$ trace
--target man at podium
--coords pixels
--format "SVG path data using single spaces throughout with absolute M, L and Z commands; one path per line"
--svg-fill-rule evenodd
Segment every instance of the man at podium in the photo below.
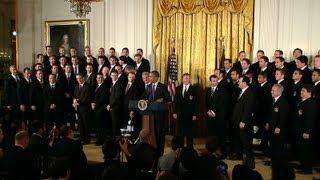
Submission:
M 152 71 L 149 76 L 150 84 L 149 84 L 147 89 L 148 93 L 148 102 L 151 103 L 155 102 L 158 103 L 166 103 L 170 101 L 170 96 L 168 91 L 165 85 L 159 82 L 159 72 L 157 71 Z M 154 117 L 154 126 L 155 136 L 157 147 L 157 155 L 160 156 L 162 155 L 164 150 L 165 136 L 165 129 L 166 111 L 155 111 L 153 115 Z

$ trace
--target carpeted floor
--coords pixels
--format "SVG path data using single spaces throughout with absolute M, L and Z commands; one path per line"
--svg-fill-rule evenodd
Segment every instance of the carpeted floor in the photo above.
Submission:
M 93 144 L 89 144 L 84 146 L 84 150 L 89 162 L 103 162 L 103 157 L 102 150 L 101 146 L 97 146 Z M 271 178 L 271 170 L 270 166 L 268 166 L 264 165 L 265 158 L 256 158 L 256 170 L 261 173 L 264 179 L 266 180 L 270 180 Z M 305 175 L 297 174 L 296 172 L 296 179 L 299 180 L 307 180 L 320 179 L 320 174 L 319 172 L 311 175 Z M 204 149 L 204 139 L 195 139 L 194 141 L 195 145 L 195 149 L 199 150 Z M 231 172 L 234 166 L 242 162 L 239 161 L 225 160 L 225 161 L 228 165 L 229 172 L 231 175 Z M 170 142 L 172 137 L 170 136 L 166 136 L 166 138 L 165 153 L 169 151 L 170 149 Z

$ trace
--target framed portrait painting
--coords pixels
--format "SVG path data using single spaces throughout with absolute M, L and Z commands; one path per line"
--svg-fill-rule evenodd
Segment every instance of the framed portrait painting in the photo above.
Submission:
M 70 48 L 74 47 L 78 50 L 77 51 L 78 56 L 82 56 L 84 51 L 84 47 L 89 45 L 89 20 L 65 20 L 61 21 L 46 21 L 45 24 L 46 28 L 45 26 L 46 45 L 51 45 L 53 49 L 54 54 L 59 54 L 59 47 L 61 46 L 65 48 L 66 55 L 69 56 L 70 54 Z

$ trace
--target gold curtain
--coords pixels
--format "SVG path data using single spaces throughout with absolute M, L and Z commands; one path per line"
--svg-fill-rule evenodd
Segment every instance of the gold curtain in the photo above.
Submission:
M 178 79 L 180 82 L 180 78 L 183 73 L 190 73 L 192 77 L 192 83 L 198 83 L 202 87 L 207 85 L 208 81 L 208 77 L 212 74 L 215 68 L 215 61 L 219 62 L 222 55 L 222 47 L 225 46 L 225 57 L 235 59 L 239 51 L 244 50 L 250 55 L 252 51 L 253 9 L 253 0 L 154 0 L 153 31 L 153 50 L 155 54 L 155 64 L 156 68 L 160 73 L 162 82 L 167 81 L 167 67 L 168 57 L 170 53 L 170 49 L 174 47 L 176 51 L 178 64 Z M 175 39 L 175 44 L 172 43 L 172 39 Z

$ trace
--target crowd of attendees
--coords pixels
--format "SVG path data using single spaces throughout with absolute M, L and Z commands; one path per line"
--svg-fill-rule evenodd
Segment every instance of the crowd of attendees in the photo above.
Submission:
M 10 179 L 91 179 L 95 173 L 99 179 L 249 179 L 262 179 L 261 175 L 254 170 L 255 166 L 252 139 L 260 139 L 259 148 L 267 156 L 271 156 L 271 162 L 265 163 L 272 166 L 272 179 L 295 179 L 294 171 L 288 162 L 296 157 L 300 162 L 301 173 L 311 174 L 314 163 L 318 163 L 318 157 L 315 152 L 320 149 L 318 113 L 320 102 L 320 55 L 315 56 L 312 70 L 308 68 L 309 58 L 298 48 L 293 51 L 293 59 L 285 61 L 282 50 L 276 50 L 273 59 L 266 57 L 261 49 L 257 53 L 257 62 L 251 63 L 244 51 L 239 52 L 238 58 L 235 63 L 230 59 L 223 59 L 223 67 L 216 69 L 209 78 L 210 84 L 203 95 L 199 94 L 196 86 L 192 86 L 189 73 L 183 74 L 181 84 L 177 89 L 175 97 L 170 98 L 165 86 L 159 82 L 159 72 L 150 70 L 150 62 L 143 57 L 143 49 L 137 49 L 133 60 L 129 56 L 128 48 L 122 48 L 121 56 L 117 57 L 114 48 L 109 48 L 109 55 L 105 54 L 104 48 L 99 49 L 97 59 L 92 56 L 90 47 L 85 47 L 84 57 L 78 56 L 76 48 L 70 48 L 70 56 L 67 56 L 64 48 L 60 46 L 58 55 L 53 55 L 51 46 L 46 46 L 46 54 L 38 54 L 33 67 L 24 67 L 22 74 L 14 66 L 10 66 L 10 74 L 5 81 L 5 102 L 1 110 L 0 151 L 0 175 Z M 147 99 L 158 102 L 173 99 L 173 118 L 178 120 L 178 135 L 171 140 L 171 152 L 164 154 L 164 125 L 155 125 L 158 147 L 154 147 L 151 142 L 151 131 L 141 128 L 142 115 L 128 107 L 131 100 Z M 89 171 L 88 163 L 82 145 L 90 143 L 92 131 L 97 134 L 95 143 L 102 146 L 105 161 L 102 168 L 93 173 Z M 205 151 L 198 153 L 193 146 L 193 123 L 201 113 L 206 113 L 208 134 Z M 128 118 L 135 123 L 135 134 L 138 138 L 135 143 L 120 137 L 120 128 L 126 127 Z M 244 160 L 231 171 L 223 159 Z M 205 100 L 205 110 L 199 110 L 200 98 Z M 74 138 L 74 130 L 79 130 L 80 134 L 79 140 Z M 126 162 L 120 161 L 125 156 Z M 162 88 L 159 94 L 158 88 Z

